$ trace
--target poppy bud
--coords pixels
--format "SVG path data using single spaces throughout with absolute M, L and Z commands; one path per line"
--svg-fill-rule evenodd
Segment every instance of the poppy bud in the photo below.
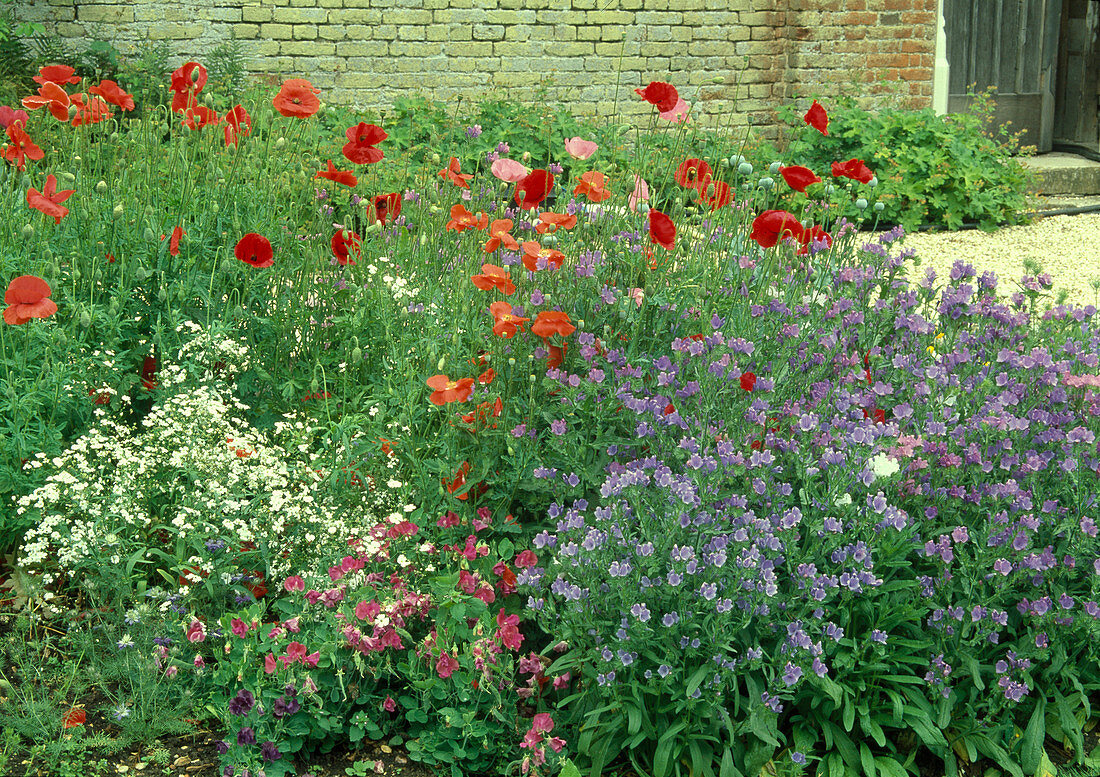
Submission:
M 310 384 L 312 392 L 319 392 L 320 388 L 319 381 L 314 377 Z
M 122 204 L 119 204 L 114 207 L 113 211 L 113 215 L 115 219 L 122 217 L 124 213 L 124 208 Z
M 438 153 L 433 153 L 431 158 L 433 163 L 434 164 L 438 164 L 440 161 L 440 157 Z
M 167 296 L 166 291 L 162 286 L 157 294 L 158 301 L 163 302 L 165 301 Z
M 728 169 L 730 166 L 730 160 L 725 158 L 724 158 L 719 161 L 719 165 L 724 169 Z
M 420 238 L 420 243 L 421 247 L 425 246 L 428 240 L 428 238 L 427 234 L 422 234 Z
M 30 224 L 25 224 L 22 230 L 22 237 L 25 239 L 31 239 L 34 235 L 34 227 Z
M 753 171 L 753 167 L 750 163 L 746 162 L 741 162 L 738 167 L 738 173 L 741 175 L 751 175 Z
M 286 139 L 283 137 L 279 137 L 274 144 L 276 149 L 282 149 L 286 144 Z
M 70 104 L 68 112 L 68 119 L 71 120 L 75 118 L 79 111 L 79 108 L 74 104 Z
M 442 372 L 445 366 L 446 362 L 446 356 L 443 356 L 438 360 L 437 365 L 437 372 Z
M 220 270 L 227 273 L 231 271 L 235 265 L 232 261 L 225 257 L 222 262 Z
M 119 305 L 117 298 L 111 297 L 109 304 L 109 310 L 111 314 L 117 314 Z
M 90 314 L 86 311 L 82 311 L 79 318 L 79 323 L 82 328 L 86 329 L 90 327 L 92 320 Z
M 54 336 L 56 343 L 62 346 L 66 345 L 67 341 L 67 337 L 64 330 L 58 330 Z
M 110 134 L 109 139 L 112 141 L 117 141 L 118 137 L 118 133 L 119 132 L 115 131 Z
M 51 262 L 49 266 L 49 270 L 52 277 L 56 277 L 59 273 L 59 267 L 55 262 Z
M 361 348 L 357 347 L 352 351 L 351 357 L 353 361 L 357 362 L 362 361 L 363 357 L 363 352 Z
M 382 224 L 378 222 L 374 222 L 363 230 L 364 234 L 373 234 L 381 231 L 382 227 Z
M 150 227 L 146 227 L 143 234 L 144 239 L 149 242 L 152 242 L 156 240 L 155 233 Z
M 98 194 L 102 195 L 106 193 L 107 189 L 107 185 L 104 180 L 100 180 L 95 186 L 95 190 Z
M 62 181 L 68 184 L 72 184 L 76 181 L 76 176 L 72 173 L 67 171 L 62 171 L 57 175 Z

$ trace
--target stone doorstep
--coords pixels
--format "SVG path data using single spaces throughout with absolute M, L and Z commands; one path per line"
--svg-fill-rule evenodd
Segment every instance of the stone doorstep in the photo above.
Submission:
M 1068 195 L 1087 196 L 1100 195 L 1100 163 L 1074 154 L 1053 152 L 1031 157 L 1020 157 L 1022 162 L 1037 173 L 1038 181 L 1036 192 L 1043 195 Z

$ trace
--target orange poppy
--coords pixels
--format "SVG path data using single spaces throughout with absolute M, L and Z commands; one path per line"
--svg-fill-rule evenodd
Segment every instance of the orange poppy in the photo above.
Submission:
M 75 75 L 75 68 L 65 65 L 49 65 L 41 68 L 36 76 L 32 77 L 32 81 L 41 85 L 50 82 L 60 85 L 68 83 L 73 84 L 78 84 L 81 79 Z
M 486 385 L 490 385 L 496 377 L 496 373 L 493 368 L 489 368 L 478 376 L 477 381 L 479 384 Z
M 20 172 L 25 169 L 25 158 L 37 161 L 44 158 L 44 151 L 35 144 L 24 130 L 22 121 L 13 123 L 7 127 L 7 134 L 12 143 L 3 148 L 3 156 L 9 163 L 15 165 Z
M 471 468 L 469 462 L 463 462 L 463 464 L 455 475 L 453 480 L 444 479 L 442 483 L 448 492 L 452 494 L 457 490 L 466 484 L 466 476 L 469 472 Z M 456 499 L 465 500 L 468 498 L 468 493 L 465 491 L 460 494 L 456 495 Z
M 350 161 L 357 164 L 375 164 L 384 157 L 384 152 L 374 147 L 388 137 L 387 133 L 376 125 L 361 122 L 356 125 L 347 129 L 345 135 L 349 142 L 343 146 L 342 151 L 345 157 Z
M 501 219 L 493 221 L 489 229 L 490 237 L 483 250 L 487 253 L 497 250 L 502 244 L 510 250 L 514 251 L 519 248 L 519 243 L 508 233 L 513 226 L 513 221 L 510 219 Z
M 36 209 L 48 216 L 55 217 L 55 224 L 60 224 L 61 219 L 69 213 L 69 209 L 60 204 L 66 201 L 76 190 L 66 190 L 56 193 L 56 177 L 49 173 L 42 193 L 33 188 L 29 189 L 26 195 L 26 200 L 29 207 Z
M 471 424 L 485 425 L 489 418 L 498 418 L 502 413 L 503 406 L 500 397 L 497 397 L 494 403 L 485 402 L 478 405 L 474 412 L 462 415 L 461 419 L 464 423 Z M 491 428 L 496 428 L 495 422 Z
M 51 82 L 47 82 L 38 88 L 38 95 L 31 95 L 22 99 L 22 106 L 28 110 L 37 110 L 43 107 L 47 107 L 51 114 L 59 121 L 67 122 L 69 118 L 69 107 L 71 103 L 70 96 L 58 84 Z
M 474 378 L 463 378 L 456 381 L 450 380 L 448 376 L 441 374 L 430 377 L 425 383 L 434 390 L 428 399 L 437 406 L 452 402 L 466 402 L 472 393 L 474 385 Z
M 5 293 L 4 302 L 8 305 L 3 314 L 3 320 L 10 325 L 20 325 L 27 322 L 32 318 L 47 318 L 57 312 L 57 305 L 49 297 L 52 291 L 45 281 L 35 276 L 23 275 L 15 278 L 10 282 Z
M 563 362 L 568 345 L 564 344 L 559 346 L 547 344 L 548 355 L 547 362 L 547 370 L 559 367 Z
M 320 101 L 317 96 L 320 90 L 316 88 L 306 79 L 289 79 L 282 86 L 279 92 L 273 100 L 273 105 L 280 114 L 286 117 L 299 118 L 307 118 L 316 114 L 320 108 Z
M 590 201 L 596 203 L 609 199 L 613 194 L 605 188 L 607 183 L 606 178 L 603 173 L 596 171 L 588 171 L 581 176 L 581 181 L 575 188 L 573 192 L 575 196 L 583 195 L 587 196 Z
M 513 309 L 510 303 L 503 301 L 499 301 L 492 304 L 489 309 L 494 319 L 493 334 L 510 340 L 518 331 L 522 331 L 524 323 L 531 319 L 525 317 L 514 315 Z
M 179 246 L 181 238 L 186 234 L 181 226 L 176 226 L 173 230 L 169 244 L 169 254 L 176 257 L 179 253 Z
M 538 261 L 541 257 L 546 260 L 546 265 L 555 269 L 560 269 L 565 257 L 563 253 L 554 249 L 545 248 L 535 241 L 527 241 L 522 244 L 524 252 L 522 258 L 523 264 L 528 270 L 535 272 L 538 268 Z
M 471 213 L 460 203 L 452 207 L 450 213 L 450 220 L 445 227 L 448 231 L 455 230 L 461 233 L 467 229 L 485 229 L 488 225 L 488 217 L 481 211 L 476 217 Z
M 547 338 L 556 333 L 564 337 L 574 332 L 576 328 L 571 322 L 567 313 L 560 311 L 542 311 L 537 316 L 535 321 L 530 328 L 531 333 L 542 338 Z
M 577 215 L 567 215 L 550 212 L 541 212 L 536 225 L 536 231 L 540 234 L 552 233 L 556 232 L 559 228 L 569 230 L 576 226 L 577 222 Z
M 482 273 L 471 277 L 473 283 L 479 290 L 488 291 L 495 288 L 507 296 L 515 292 L 515 287 L 506 270 L 502 267 L 491 264 L 482 264 Z
M 104 79 L 98 85 L 92 86 L 88 89 L 89 94 L 97 95 L 102 98 L 107 102 L 116 106 L 125 111 L 131 111 L 135 109 L 135 105 L 132 94 L 125 93 L 116 82 L 109 79 Z
M 331 159 L 327 160 L 327 170 L 318 171 L 313 178 L 324 178 L 337 183 L 350 187 L 354 187 L 357 183 L 357 177 L 350 171 L 344 171 L 336 169 Z
M 462 174 L 460 171 L 460 165 L 459 160 L 455 157 L 451 157 L 448 167 L 439 171 L 439 175 L 445 178 L 461 188 L 469 189 L 468 181 L 472 179 L 473 174 Z

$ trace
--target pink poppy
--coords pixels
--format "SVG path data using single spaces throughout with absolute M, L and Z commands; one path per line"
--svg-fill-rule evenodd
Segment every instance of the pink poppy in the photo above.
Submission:
M 508 158 L 499 158 L 492 163 L 491 170 L 492 175 L 500 180 L 511 183 L 521 181 L 528 173 L 527 168 L 519 162 Z
M 592 156 L 598 148 L 597 144 L 593 142 L 584 140 L 579 137 L 574 137 L 565 141 L 565 148 L 567 152 L 572 158 L 580 160 L 585 160 Z

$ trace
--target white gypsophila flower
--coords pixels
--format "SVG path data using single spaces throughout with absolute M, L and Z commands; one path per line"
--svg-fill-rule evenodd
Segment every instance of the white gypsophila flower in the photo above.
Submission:
M 885 454 L 878 454 L 870 460 L 869 464 L 877 479 L 889 477 L 898 472 L 900 468 L 896 461 L 891 459 Z

